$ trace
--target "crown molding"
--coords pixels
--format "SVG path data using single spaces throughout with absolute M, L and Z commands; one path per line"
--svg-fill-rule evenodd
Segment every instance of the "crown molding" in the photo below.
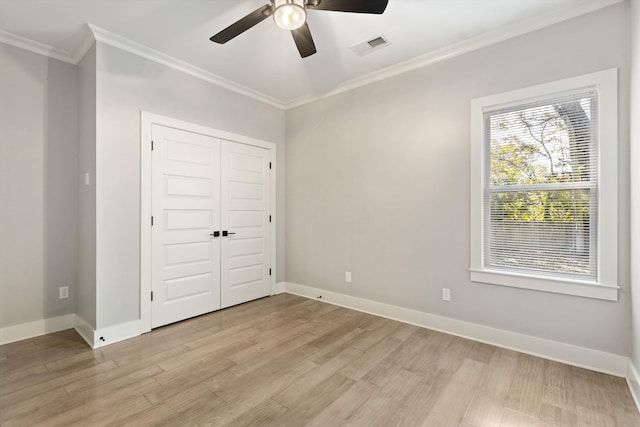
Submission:
M 75 65 L 79 63 L 88 51 L 95 43 L 95 38 L 93 33 L 89 25 L 85 24 L 82 30 L 82 36 L 80 41 L 69 54 L 75 62 Z
M 73 64 L 77 63 L 71 55 L 60 49 L 11 33 L 0 29 L 0 42 L 25 50 L 38 54 L 56 59 L 65 62 Z
M 29 51 L 76 65 L 80 62 L 86 53 L 96 41 L 112 46 L 149 60 L 193 76 L 200 79 L 280 109 L 284 109 L 284 102 L 234 82 L 178 59 L 103 29 L 91 24 L 86 24 L 83 30 L 84 34 L 76 47 L 68 52 L 0 29 L 0 42 Z
M 90 24 L 86 25 L 81 42 L 69 52 L 1 30 L 0 31 L 0 42 L 73 64 L 77 65 L 96 40 L 149 60 L 174 69 L 240 94 L 283 110 L 290 109 L 380 81 L 479 49 L 570 19 L 619 3 L 625 0 L 592 0 L 582 2 L 576 6 L 561 11 L 522 21 L 485 33 L 408 60 L 367 74 L 348 81 L 327 92 L 307 95 L 288 101 L 281 100 L 239 84 L 181 60 Z
M 193 76 L 229 90 L 284 110 L 284 103 L 276 98 L 271 97 L 195 66 L 181 60 L 148 47 L 123 37 L 100 28 L 91 24 L 87 24 L 95 40 L 112 46 L 149 60 Z
M 472 37 L 462 41 L 411 59 L 367 74 L 348 81 L 325 93 L 305 96 L 286 102 L 284 106 L 287 110 L 325 98 L 345 92 L 418 69 L 476 50 L 570 19 L 619 3 L 625 0 L 592 0 L 564 10 L 539 17 L 517 22 L 507 26 Z

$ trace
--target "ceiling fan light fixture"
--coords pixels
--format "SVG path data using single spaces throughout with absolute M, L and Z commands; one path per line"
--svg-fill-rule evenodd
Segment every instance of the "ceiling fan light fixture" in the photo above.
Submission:
M 304 0 L 274 0 L 274 8 L 273 17 L 276 24 L 281 28 L 285 30 L 294 30 L 303 26 L 306 20 L 306 11 L 304 5 Z

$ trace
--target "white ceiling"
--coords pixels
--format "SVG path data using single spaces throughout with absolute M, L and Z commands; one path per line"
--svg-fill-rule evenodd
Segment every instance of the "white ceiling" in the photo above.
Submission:
M 331 92 L 352 81 L 378 75 L 388 74 L 395 68 L 441 58 L 616 3 L 621 0 L 390 0 L 384 15 L 373 15 L 318 11 L 309 11 L 308 20 L 318 53 L 302 60 L 289 33 L 277 28 L 271 18 L 266 20 L 224 45 L 213 44 L 208 38 L 250 12 L 265 4 L 269 0 L 0 0 L 0 30 L 50 46 L 71 56 L 83 40 L 87 23 L 182 61 L 262 95 L 276 103 L 285 106 Z M 348 48 L 353 44 L 371 39 L 382 34 L 388 38 L 391 45 L 364 56 L 358 56 Z

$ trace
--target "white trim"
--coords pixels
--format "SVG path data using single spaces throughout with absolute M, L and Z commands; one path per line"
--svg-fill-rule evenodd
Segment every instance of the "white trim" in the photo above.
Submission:
M 152 263 L 151 256 L 152 234 L 151 224 L 149 220 L 152 215 L 152 205 L 151 201 L 152 189 L 152 160 L 151 153 L 149 148 L 152 140 L 152 126 L 155 120 L 153 115 L 145 112 L 141 110 L 140 124 L 141 122 L 141 145 L 140 149 L 141 155 L 140 190 L 140 213 L 141 217 L 140 226 L 140 306 L 141 329 L 142 333 L 151 331 L 151 304 L 149 300 L 152 288 L 151 283 L 151 275 Z
M 88 345 L 94 349 L 132 338 L 136 337 L 142 334 L 142 324 L 141 320 L 135 320 L 95 330 L 92 327 L 88 322 L 78 315 L 75 315 L 75 324 L 74 328 L 82 338 L 86 341 Z
M 277 295 L 286 292 L 285 283 L 286 282 L 278 282 L 272 287 L 271 291 L 271 295 Z
M 2 30 L 0 30 L 0 42 L 9 45 L 35 53 L 75 65 L 79 63 L 89 49 L 94 44 L 95 39 L 89 25 L 85 25 L 82 30 L 83 34 L 80 41 L 71 51 L 67 51 L 42 43 L 35 41 L 19 35 Z
M 43 43 L 37 42 L 27 38 L 2 30 L 0 30 L 0 42 L 25 50 L 59 60 L 65 62 L 73 64 L 78 64 L 69 53 L 62 50 Z
M 75 317 L 75 323 L 74 328 L 76 331 L 84 340 L 89 346 L 93 348 L 95 339 L 95 331 L 91 325 L 85 319 L 80 316 L 76 314 Z
M 285 284 L 286 292 L 313 299 L 321 297 L 320 301 L 427 328 L 512 350 L 575 366 L 622 377 L 627 373 L 628 357 L 577 346 L 472 323 L 383 303 L 288 282 Z
M 276 148 L 275 144 L 271 144 L 271 147 L 269 148 L 271 165 L 270 174 L 270 213 L 271 217 L 270 230 L 270 254 L 269 258 L 271 274 L 270 279 L 270 289 L 272 296 L 277 288 L 276 277 L 277 279 L 277 243 L 277 229 L 276 225 L 277 221 L 277 175 Z
M 270 288 L 272 295 L 276 285 L 277 266 L 276 257 L 276 224 L 277 220 L 276 199 L 276 179 L 277 175 L 276 154 L 276 143 L 269 142 L 168 117 L 143 111 L 141 111 L 141 133 L 140 142 L 141 146 L 140 217 L 140 312 L 140 329 L 142 333 L 151 331 L 151 303 L 150 298 L 151 288 L 151 238 L 152 234 L 150 220 L 152 214 L 151 197 L 152 184 L 151 173 L 151 151 L 152 125 L 155 124 L 204 135 L 219 139 L 231 141 L 263 148 L 269 150 L 272 167 L 270 171 L 271 179 L 271 189 L 270 212 L 272 216 L 271 229 L 271 249 L 270 260 L 272 272 L 270 279 Z
M 617 214 L 618 202 L 617 198 L 618 114 L 618 70 L 614 68 L 479 98 L 471 100 L 470 149 L 470 206 L 470 281 L 485 283 L 615 301 L 618 300 L 618 283 L 617 264 L 618 244 Z M 599 111 L 598 166 L 599 180 L 598 185 L 598 274 L 597 283 L 592 285 L 576 280 L 549 279 L 505 272 L 497 273 L 484 267 L 483 218 L 484 168 L 487 163 L 483 138 L 485 134 L 484 128 L 483 111 L 554 94 L 593 86 L 597 86 L 599 99 L 598 104 Z
M 85 32 L 80 42 L 70 51 L 65 51 L 0 29 L 0 42 L 42 55 L 77 65 L 92 45 L 97 41 L 120 49 L 140 57 L 174 69 L 226 89 L 280 109 L 284 109 L 284 102 L 255 90 L 242 85 L 176 58 L 153 49 L 88 23 L 83 31 Z
M 628 366 L 627 377 L 626 377 L 629 388 L 633 399 L 639 411 L 640 411 L 640 376 L 637 369 L 636 369 L 631 360 L 630 359 Z
M 65 62 L 75 65 L 79 63 L 86 53 L 94 43 L 95 38 L 88 24 L 83 29 L 83 35 L 80 42 L 70 51 L 65 51 L 49 45 L 41 43 L 0 29 L 0 42 L 25 50 Z
M 323 94 L 310 94 L 288 101 L 280 100 L 249 88 L 185 62 L 90 24 L 86 24 L 94 35 L 90 41 L 85 37 L 72 51 L 68 52 L 4 31 L 0 30 L 0 41 L 20 48 L 75 64 L 79 62 L 93 42 L 97 40 L 209 82 L 284 110 L 293 108 L 386 79 L 476 50 L 567 20 L 619 3 L 624 0 L 593 0 L 581 2 L 577 5 L 559 12 L 554 12 L 544 16 L 532 18 L 499 28 L 382 69 L 364 75 L 343 83 Z
M 74 48 L 69 54 L 73 59 L 75 64 L 79 64 L 82 59 L 89 49 L 94 45 L 96 40 L 92 31 L 87 23 L 83 28 L 83 36 L 81 40 Z
M 141 335 L 142 331 L 141 327 L 142 325 L 141 320 L 135 320 L 99 329 L 94 332 L 94 342 L 93 349 L 97 348 Z
M 341 84 L 332 90 L 323 94 L 317 94 L 307 95 L 284 103 L 284 108 L 287 110 L 325 98 L 348 91 L 373 83 L 400 75 L 413 70 L 421 68 L 459 56 L 521 35 L 610 6 L 611 6 L 624 0 L 595 0 L 593 1 L 585 1 L 573 7 L 541 17 L 537 17 L 500 27 L 494 30 L 472 37 L 425 54 L 356 78 Z
M 610 286 L 584 282 L 573 280 L 564 280 L 552 277 L 545 278 L 520 274 L 516 275 L 500 271 L 478 270 L 470 269 L 470 281 L 475 282 L 540 291 L 613 301 L 618 301 L 619 286 Z
M 74 313 L 60 316 L 33 321 L 11 326 L 0 328 L 0 345 L 18 341 L 60 331 L 73 328 L 75 316 Z
M 102 29 L 92 24 L 87 24 L 93 33 L 95 40 L 101 42 L 157 63 L 166 66 L 237 93 L 284 110 L 284 104 L 279 100 L 239 84 L 181 60 L 148 47 L 111 32 Z
M 149 145 L 151 141 L 151 125 L 155 124 L 209 136 L 219 139 L 242 143 L 275 151 L 276 147 L 275 143 L 262 140 L 230 132 L 201 125 L 186 121 L 144 111 L 141 111 L 141 123 L 145 123 L 149 126 L 146 133 Z M 145 150 L 145 151 L 150 159 L 150 150 Z

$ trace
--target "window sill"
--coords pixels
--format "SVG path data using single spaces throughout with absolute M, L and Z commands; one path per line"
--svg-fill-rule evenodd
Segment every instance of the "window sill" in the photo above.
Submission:
M 472 282 L 477 282 L 539 291 L 584 297 L 612 301 L 617 301 L 619 287 L 575 280 L 565 280 L 554 278 L 543 278 L 525 275 L 519 275 L 489 270 L 482 270 L 470 269 L 470 278 Z

